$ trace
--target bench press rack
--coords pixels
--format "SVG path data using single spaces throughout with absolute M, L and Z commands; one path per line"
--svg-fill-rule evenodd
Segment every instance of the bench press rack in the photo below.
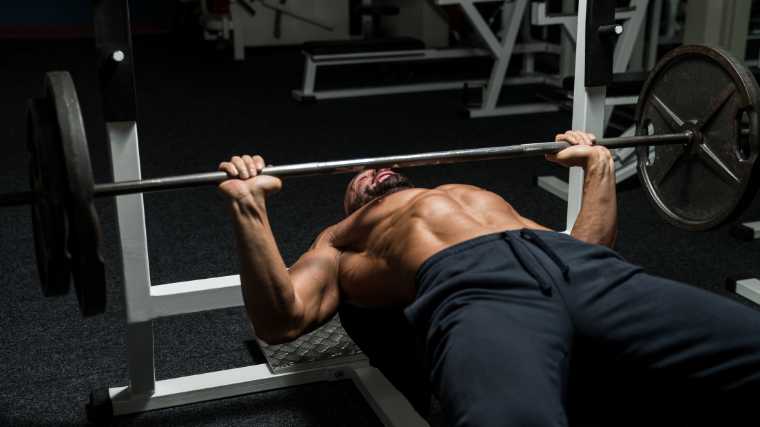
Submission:
M 573 113 L 572 128 L 581 130 L 585 132 L 601 135 L 603 129 L 605 114 L 606 87 L 585 87 L 581 78 L 575 78 L 574 82 L 573 97 Z M 564 187 L 563 199 L 568 202 L 567 221 L 567 227 L 565 233 L 569 234 L 578 215 L 582 204 L 584 173 L 580 167 L 570 168 L 569 181 Z M 725 283 L 726 289 L 743 297 L 760 306 L 760 278 L 745 275 L 728 277 Z M 744 235 L 755 240 L 760 238 L 760 221 L 732 226 L 732 233 Z M 580 45 L 585 45 L 585 31 L 580 30 L 586 27 L 586 10 L 588 6 L 588 0 L 580 0 L 578 8 L 577 41 Z M 575 76 L 585 76 L 584 55 L 576 51 Z
M 130 382 L 129 386 L 95 389 L 91 396 L 90 413 L 93 419 L 151 410 L 322 381 L 352 379 L 385 426 L 427 426 L 426 422 L 415 412 L 406 400 L 377 369 L 369 366 L 367 359 L 345 335 L 332 343 L 328 337 L 324 343 L 350 348 L 349 350 L 300 364 L 283 364 L 269 347 L 259 341 L 269 363 L 160 381 L 155 380 L 153 350 L 153 320 L 171 316 L 243 305 L 239 276 L 235 275 L 151 287 L 142 194 L 117 196 L 116 204 L 122 261 L 122 275 L 126 313 L 126 340 Z M 140 179 L 139 156 L 136 122 L 112 122 L 107 124 L 114 178 L 118 181 Z M 337 318 L 308 336 L 330 335 L 341 325 Z
M 93 390 L 87 407 L 88 419 L 103 422 L 111 417 L 316 382 L 351 379 L 386 427 L 402 426 L 425 427 L 427 423 L 379 371 L 369 365 L 367 357 L 345 336 L 337 318 L 290 346 L 303 347 L 305 341 L 321 341 L 322 348 L 339 347 L 334 351 L 322 351 L 318 348 L 298 360 L 285 363 L 280 356 L 288 350 L 278 346 L 271 347 L 259 342 L 269 363 L 158 381 L 154 378 L 153 321 L 165 317 L 243 305 L 239 276 L 235 275 L 155 286 L 151 287 L 143 199 L 142 194 L 116 196 L 116 211 L 122 261 L 122 278 L 126 315 L 126 338 L 129 385 L 111 388 L 101 387 Z M 93 10 L 99 59 L 102 99 L 109 143 L 109 149 L 114 181 L 141 179 L 137 127 L 137 118 L 127 0 L 115 0 L 108 2 L 93 1 Z

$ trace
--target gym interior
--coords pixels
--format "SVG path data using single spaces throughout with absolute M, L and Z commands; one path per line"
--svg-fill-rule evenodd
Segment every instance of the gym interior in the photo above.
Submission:
M 678 46 L 700 43 L 723 46 L 756 75 L 760 45 L 760 6 L 748 0 L 617 0 L 612 25 L 623 29 L 611 39 L 615 51 L 592 52 L 606 58 L 612 81 L 588 87 L 606 87 L 606 104 L 579 102 L 585 83 L 574 78 L 579 60 L 589 55 L 582 37 L 591 1 L 367 0 L 163 0 L 96 0 L 89 2 L 4 2 L 0 16 L 0 117 L 2 194 L 26 193 L 40 178 L 30 174 L 29 100 L 52 96 L 46 73 L 66 71 L 75 89 L 95 184 L 134 179 L 146 180 L 216 171 L 220 163 L 240 154 L 258 154 L 273 166 L 515 145 L 554 140 L 556 135 L 576 126 L 580 109 L 596 108 L 593 127 L 598 139 L 648 134 L 637 114 L 638 95 L 658 61 Z M 0 211 L 0 288 L 4 294 L 0 318 L 0 426 L 142 425 L 161 426 L 451 426 L 435 396 L 422 415 L 384 378 L 338 325 L 329 333 L 291 348 L 272 348 L 255 337 L 241 299 L 235 235 L 227 208 L 214 184 L 190 188 L 94 199 L 105 278 L 105 305 L 85 316 L 73 282 L 67 294 L 48 298 L 42 293 L 30 204 L 8 202 Z M 633 148 L 616 150 L 618 233 L 615 250 L 627 261 L 655 275 L 692 285 L 760 311 L 760 198 L 742 194 L 738 211 L 706 226 L 675 226 L 653 202 L 636 170 L 639 159 L 654 155 Z M 574 194 L 573 172 L 538 155 L 404 168 L 403 172 L 420 189 L 456 183 L 478 186 L 501 196 L 523 216 L 560 233 L 568 229 Z M 568 395 L 571 426 L 713 425 L 711 398 L 691 395 L 688 389 L 654 389 L 640 378 L 610 375 L 601 359 L 595 376 L 577 378 Z M 352 173 L 284 179 L 281 191 L 266 200 L 270 224 L 286 266 L 296 262 L 322 230 L 343 220 L 343 196 Z M 378 344 L 410 363 L 416 363 L 415 349 L 389 334 Z M 161 287 L 196 289 L 198 294 L 164 304 L 175 291 L 161 291 Z M 757 140 L 738 147 L 745 158 L 757 158 Z M 124 143 L 135 151 L 117 152 L 115 144 L 125 128 Z M 140 292 L 155 300 L 147 311 L 140 308 Z M 756 189 L 760 173 L 756 166 L 746 188 Z M 758 131 L 751 118 L 743 124 L 753 139 Z M 111 80 L 104 78 L 114 66 L 126 71 Z M 690 201 L 698 211 L 713 198 Z

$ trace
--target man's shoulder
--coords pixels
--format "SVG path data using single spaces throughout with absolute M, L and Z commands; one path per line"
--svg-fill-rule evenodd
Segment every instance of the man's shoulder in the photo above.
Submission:
M 335 247 L 334 242 L 336 239 L 336 228 L 343 223 L 339 223 L 327 228 L 320 233 L 310 246 L 309 250 L 319 249 L 325 247 Z
M 435 188 L 435 190 L 452 191 L 483 191 L 484 189 L 476 186 L 465 184 L 446 184 Z
M 347 247 L 352 245 L 353 237 L 355 237 L 356 233 L 353 226 L 354 218 L 350 217 L 338 223 L 323 230 L 310 246 L 309 250 L 325 248 L 333 248 L 341 252 Z

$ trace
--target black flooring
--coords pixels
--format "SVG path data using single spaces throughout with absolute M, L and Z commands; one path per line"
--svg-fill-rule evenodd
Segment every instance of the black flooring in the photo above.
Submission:
M 300 85 L 303 60 L 297 48 L 247 49 L 247 60 L 235 62 L 230 51 L 219 51 L 208 45 L 178 42 L 168 35 L 134 36 L 142 175 L 147 178 L 216 170 L 218 163 L 240 153 L 259 153 L 274 165 L 553 140 L 554 135 L 570 128 L 571 114 L 564 112 L 467 120 L 456 117 L 462 102 L 461 91 L 453 91 L 333 100 L 305 106 L 294 101 L 288 92 Z M 81 319 L 74 294 L 55 299 L 43 299 L 38 284 L 28 206 L 0 210 L 0 425 L 76 426 L 86 424 L 84 407 L 92 388 L 127 386 L 121 270 L 113 201 L 97 200 L 102 226 L 102 251 L 107 263 L 109 308 L 104 316 Z M 0 192 L 26 191 L 28 185 L 24 114 L 26 99 L 44 95 L 43 76 L 48 71 L 69 70 L 76 84 L 84 118 L 96 182 L 111 181 L 92 38 L 51 40 L 0 40 Z M 704 233 L 687 233 L 669 226 L 655 213 L 635 179 L 619 187 L 619 254 L 654 274 L 689 283 L 751 306 L 749 302 L 722 289 L 727 275 L 748 274 L 760 277 L 760 242 L 743 243 L 730 238 L 726 228 Z M 152 283 L 156 285 L 238 273 L 234 237 L 224 203 L 213 187 L 144 195 Z M 380 422 L 350 381 L 333 381 L 120 417 L 111 425 L 381 426 Z M 155 321 L 156 376 L 158 380 L 249 365 L 261 361 L 252 349 L 252 338 L 243 308 L 234 308 Z M 420 187 L 433 187 L 450 182 L 478 185 L 503 196 L 523 215 L 553 229 L 564 229 L 566 203 L 531 185 L 534 175 L 568 176 L 566 170 L 539 157 L 407 169 L 405 173 Z M 293 263 L 322 229 L 340 220 L 343 191 L 350 177 L 339 175 L 286 180 L 281 193 L 268 200 L 269 218 L 286 264 Z M 389 70 L 360 66 L 319 76 L 336 80 L 366 72 L 371 79 L 402 78 L 436 78 L 440 68 Z M 534 93 L 546 88 L 513 87 L 503 102 L 534 102 Z M 596 425 L 624 425 L 636 408 L 629 409 Z M 756 200 L 739 221 L 760 221 L 760 201 Z M 452 71 L 484 75 L 483 63 L 456 66 Z M 437 404 L 430 425 L 448 425 Z M 657 425 L 662 419 L 643 415 L 648 425 Z

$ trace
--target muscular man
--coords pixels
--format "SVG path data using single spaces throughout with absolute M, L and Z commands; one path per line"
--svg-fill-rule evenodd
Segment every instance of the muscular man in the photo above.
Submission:
M 218 167 L 233 177 L 218 188 L 228 202 L 236 234 L 242 290 L 246 309 L 258 337 L 271 344 L 288 342 L 319 327 L 334 316 L 342 299 L 365 309 L 405 307 L 404 314 L 415 331 L 423 369 L 453 426 L 567 425 L 564 406 L 569 361 L 575 347 L 593 348 L 629 369 L 686 384 L 709 393 L 741 398 L 760 392 L 760 316 L 752 310 L 693 287 L 648 275 L 640 268 L 627 263 L 611 249 L 615 245 L 617 226 L 614 164 L 606 148 L 593 145 L 594 135 L 569 131 L 555 139 L 569 141 L 573 146 L 547 158 L 566 166 L 581 166 L 585 172 L 583 205 L 570 236 L 553 232 L 518 214 L 511 205 L 497 195 L 473 186 L 448 184 L 432 189 L 415 189 L 406 177 L 387 169 L 361 171 L 349 184 L 344 201 L 345 220 L 321 232 L 308 251 L 287 270 L 269 226 L 264 200 L 282 187 L 279 178 L 257 174 L 265 167 L 262 157 L 236 157 Z

